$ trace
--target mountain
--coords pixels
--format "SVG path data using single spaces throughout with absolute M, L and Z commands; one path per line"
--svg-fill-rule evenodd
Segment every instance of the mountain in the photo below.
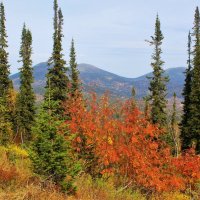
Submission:
M 78 68 L 80 72 L 80 77 L 83 84 L 83 88 L 85 92 L 94 91 L 98 93 L 98 94 L 102 94 L 107 91 L 110 91 L 111 96 L 123 98 L 127 98 L 131 96 L 131 92 L 132 86 L 134 86 L 137 94 L 137 98 L 142 98 L 147 94 L 148 90 L 149 80 L 145 77 L 153 75 L 151 73 L 135 78 L 128 78 L 117 75 L 106 71 L 89 64 L 78 64 Z M 167 97 L 172 98 L 174 91 L 180 99 L 183 96 L 181 95 L 184 82 L 184 75 L 185 67 L 179 67 L 177 68 L 172 68 L 165 70 L 165 74 L 169 76 L 170 80 L 167 86 L 168 88 L 168 93 Z M 45 76 L 48 70 L 48 66 L 46 62 L 37 64 L 34 68 L 34 75 L 35 81 L 33 84 L 34 89 L 36 93 L 42 95 L 44 92 L 44 87 L 46 83 L 46 78 Z M 18 89 L 20 84 L 20 73 L 15 73 L 17 74 L 11 75 L 11 79 L 13 80 L 15 88 Z

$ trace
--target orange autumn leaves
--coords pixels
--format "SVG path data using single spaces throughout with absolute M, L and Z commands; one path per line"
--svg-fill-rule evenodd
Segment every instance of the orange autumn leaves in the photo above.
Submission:
M 195 183 L 198 181 L 200 181 L 200 156 L 195 155 L 195 150 L 193 149 L 189 149 L 191 150 L 186 151 L 183 155 L 178 158 L 173 160 L 173 163 L 176 167 L 178 171 L 182 176 L 184 179 L 184 183 L 185 181 L 186 186 L 191 187 L 194 191 L 195 187 Z
M 125 178 L 128 181 L 144 189 L 160 192 L 163 191 L 184 190 L 188 185 L 188 183 L 193 184 L 200 178 L 200 164 L 199 157 L 194 155 L 190 157 L 189 153 L 176 159 L 171 156 L 169 147 L 164 142 L 159 139 L 159 135 L 163 133 L 155 126 L 150 123 L 137 108 L 133 105 L 131 101 L 112 103 L 110 103 L 107 95 L 102 96 L 99 100 L 94 94 L 86 102 L 79 98 L 72 101 L 65 107 L 71 119 L 66 121 L 71 132 L 76 134 L 77 136 L 74 142 L 74 147 L 79 151 L 84 151 L 84 149 L 80 147 L 83 142 L 85 143 L 84 148 L 89 148 L 91 145 L 95 154 L 98 159 L 98 167 L 101 173 L 106 173 L 118 175 Z

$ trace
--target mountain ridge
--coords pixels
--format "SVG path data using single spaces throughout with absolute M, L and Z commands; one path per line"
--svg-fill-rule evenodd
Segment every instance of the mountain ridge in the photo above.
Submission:
M 98 93 L 98 94 L 102 94 L 106 92 L 106 91 L 110 91 L 111 96 L 123 98 L 127 98 L 131 96 L 131 90 L 134 85 L 136 92 L 136 97 L 141 98 L 147 95 L 148 91 L 149 80 L 145 77 L 153 75 L 150 73 L 134 78 L 129 78 L 118 75 L 99 68 L 90 64 L 82 63 L 78 65 L 78 69 L 80 73 L 80 78 L 83 84 L 83 88 L 85 92 L 94 91 Z M 170 80 L 168 84 L 167 83 L 168 93 L 167 97 L 170 98 L 172 97 L 174 92 L 176 93 L 178 98 L 182 98 L 182 90 L 184 83 L 184 75 L 185 67 L 178 67 L 176 68 L 170 68 L 165 71 L 165 75 L 169 75 Z M 45 61 L 34 66 L 33 74 L 35 80 L 33 84 L 33 88 L 37 94 L 44 94 L 44 87 L 46 82 L 46 78 L 45 76 L 49 67 Z M 15 88 L 18 89 L 20 84 L 20 73 L 17 73 L 10 76 L 13 81 Z

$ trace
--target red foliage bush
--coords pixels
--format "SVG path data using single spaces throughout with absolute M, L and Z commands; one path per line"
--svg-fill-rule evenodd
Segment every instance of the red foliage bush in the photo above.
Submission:
M 187 151 L 181 156 L 180 157 L 173 160 L 173 163 L 176 167 L 179 173 L 180 174 L 181 174 L 184 179 L 185 183 L 188 187 L 192 187 L 192 189 L 195 189 L 195 185 L 200 179 L 200 157 L 199 155 L 195 155 L 195 150 L 193 149 L 191 149 Z
M 85 148 L 89 148 L 91 146 L 95 147 L 94 150 L 95 154 L 98 158 L 98 166 L 102 173 L 114 173 L 127 178 L 131 182 L 145 189 L 158 192 L 185 189 L 186 185 L 185 175 L 186 169 L 183 168 L 184 156 L 177 160 L 170 155 L 170 149 L 164 142 L 159 139 L 159 135 L 162 134 L 162 131 L 145 119 L 140 111 L 129 101 L 122 103 L 113 104 L 109 103 L 109 99 L 106 95 L 97 101 L 96 95 L 92 95 L 90 99 L 85 102 L 80 98 L 70 102 L 66 108 L 66 109 L 70 116 L 70 120 L 65 121 L 69 124 L 70 131 L 73 133 L 77 133 L 77 137 L 74 142 L 74 144 L 78 151 L 84 151 L 84 149 L 80 147 L 83 142 L 83 138 L 87 138 Z M 195 180 L 200 176 L 193 175 Z M 195 163 L 200 161 L 196 158 Z M 195 158 L 190 157 L 191 161 Z M 190 171 L 194 171 L 192 167 Z

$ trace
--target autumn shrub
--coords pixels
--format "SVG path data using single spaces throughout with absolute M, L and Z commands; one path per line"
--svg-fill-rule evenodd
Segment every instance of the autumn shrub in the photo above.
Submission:
M 191 197 L 195 197 L 196 199 L 200 198 L 200 186 L 199 188 L 200 180 L 200 156 L 195 154 L 195 150 L 193 149 L 192 149 L 185 151 L 180 157 L 173 159 L 173 164 L 176 166 L 178 174 L 183 177 L 186 187 L 186 188 L 185 192 L 189 194 Z
M 108 96 L 103 96 L 99 99 L 93 94 L 88 100 L 78 99 L 70 102 L 66 108 L 67 112 L 70 113 L 70 118 L 66 122 L 69 126 L 70 132 L 76 133 L 77 137 L 74 139 L 73 144 L 78 153 L 83 154 L 90 152 L 91 157 L 84 156 L 85 163 L 93 163 L 94 167 L 89 170 L 94 170 L 92 174 L 100 173 L 101 175 L 106 174 L 110 176 L 114 175 L 120 177 L 122 183 L 126 186 L 136 186 L 146 193 L 151 193 L 169 191 L 182 191 L 186 190 L 187 186 L 185 178 L 182 174 L 183 172 L 177 164 L 174 164 L 174 158 L 171 156 L 170 149 L 166 143 L 161 140 L 162 130 L 149 122 L 137 108 L 132 106 L 131 101 L 121 102 L 111 104 Z M 179 162 L 180 164 L 182 158 L 184 163 L 184 158 L 181 157 Z M 197 175 L 193 179 L 198 180 Z

